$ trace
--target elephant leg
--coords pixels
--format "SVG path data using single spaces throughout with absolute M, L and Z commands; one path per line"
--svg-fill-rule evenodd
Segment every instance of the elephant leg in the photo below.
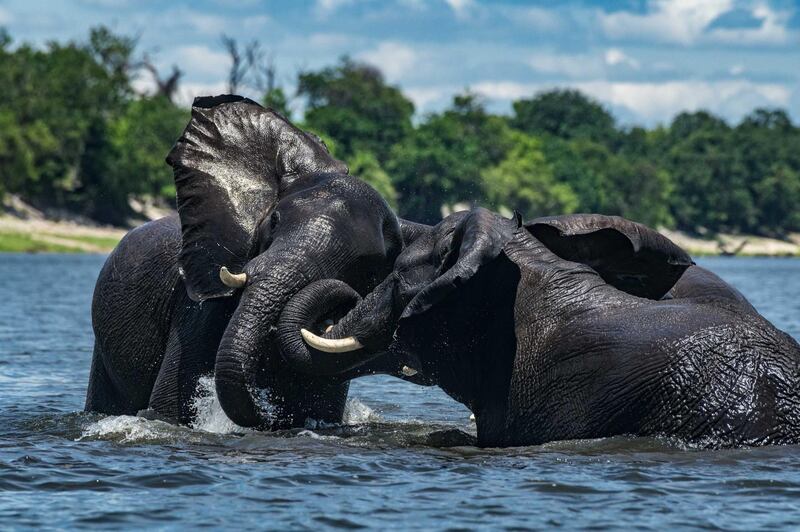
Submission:
M 100 412 L 112 415 L 119 415 L 131 413 L 136 407 L 129 398 L 120 392 L 109 377 L 103 359 L 99 345 L 96 342 L 92 359 L 89 382 L 84 410 L 90 412 Z
M 146 408 L 165 353 L 170 325 L 179 293 L 184 292 L 179 276 L 177 258 L 181 240 L 180 225 L 176 217 L 168 217 L 142 226 L 130 232 L 109 256 L 98 277 L 92 301 L 92 323 L 95 336 L 95 345 L 86 403 L 86 410 L 116 415 L 125 414 L 134 415 L 141 409 Z
M 213 372 L 216 354 L 221 338 L 236 304 L 236 300 L 226 299 L 208 301 L 201 304 L 193 302 L 185 294 L 179 298 L 170 328 L 165 355 L 151 394 L 147 410 L 140 411 L 138 415 L 152 419 L 159 419 L 175 423 L 187 424 L 191 422 L 195 414 L 192 410 L 192 404 L 200 377 Z

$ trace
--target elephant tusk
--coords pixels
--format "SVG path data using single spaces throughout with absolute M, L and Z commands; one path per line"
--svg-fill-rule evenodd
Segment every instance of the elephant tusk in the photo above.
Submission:
M 414 369 L 404 365 L 401 370 L 401 371 L 404 376 L 410 377 L 415 375 L 419 372 L 418 371 Z
M 329 339 L 323 338 L 303 328 L 301 334 L 306 343 L 317 350 L 329 353 L 344 353 L 354 351 L 362 348 L 363 346 L 356 338 L 351 337 L 340 339 Z
M 245 286 L 247 279 L 247 273 L 233 274 L 224 266 L 222 266 L 219 273 L 219 277 L 223 284 L 229 287 L 234 288 L 240 288 Z

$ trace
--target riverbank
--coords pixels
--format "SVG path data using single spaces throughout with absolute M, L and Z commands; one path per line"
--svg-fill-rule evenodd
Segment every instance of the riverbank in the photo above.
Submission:
M 751 235 L 718 234 L 711 238 L 702 238 L 690 235 L 684 232 L 661 229 L 660 232 L 685 250 L 692 256 L 713 256 L 726 255 L 764 257 L 789 257 L 800 256 L 800 234 L 791 234 L 786 240 L 782 240 Z
M 46 252 L 69 253 L 108 253 L 114 248 L 127 231 L 127 229 L 86 225 L 74 222 L 45 220 L 27 220 L 5 215 L 0 217 L 0 252 L 13 252 L 36 253 Z
M 0 252 L 35 253 L 49 252 L 54 253 L 109 253 L 128 230 L 124 228 L 102 226 L 82 217 L 66 213 L 57 214 L 53 213 L 47 214 L 33 207 L 14 195 L 6 195 L 0 202 Z
M 43 252 L 66 253 L 107 253 L 111 251 L 129 229 L 97 225 L 88 220 L 79 219 L 59 220 L 49 219 L 37 211 L 28 211 L 20 212 L 19 208 L 15 211 L 8 209 L 0 213 L 0 252 L 39 253 Z M 800 256 L 800 234 L 792 234 L 786 241 L 750 235 L 736 235 L 724 234 L 716 235 L 712 238 L 702 238 L 678 231 L 663 229 L 659 231 L 694 256 L 736 255 L 741 256 Z

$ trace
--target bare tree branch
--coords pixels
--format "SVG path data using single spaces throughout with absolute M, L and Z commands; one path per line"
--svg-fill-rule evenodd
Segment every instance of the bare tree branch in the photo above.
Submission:
M 255 60 L 259 52 L 260 46 L 257 40 L 253 40 L 246 45 L 243 51 L 240 51 L 239 46 L 235 38 L 222 34 L 221 41 L 231 60 L 231 64 L 228 75 L 228 93 L 236 93 L 243 84 L 249 72 L 252 68 Z
M 172 65 L 172 71 L 167 77 L 162 78 L 149 56 L 145 54 L 139 65 L 151 74 L 157 86 L 157 94 L 165 97 L 172 102 L 177 92 L 180 79 L 183 75 L 183 71 L 180 70 L 177 65 Z

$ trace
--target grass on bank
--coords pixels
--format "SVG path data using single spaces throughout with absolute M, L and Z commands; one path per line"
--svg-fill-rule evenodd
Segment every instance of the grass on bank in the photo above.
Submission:
M 80 244 L 88 244 L 102 250 L 109 251 L 115 247 L 119 239 L 108 237 L 50 235 L 59 239 L 59 243 L 36 238 L 33 234 L 16 232 L 0 232 L 0 252 L 27 253 L 83 253 L 87 252 L 86 248 Z M 75 242 L 75 245 L 70 245 L 70 242 Z
M 59 235 L 60 238 L 67 238 L 67 239 L 92 245 L 101 248 L 108 249 L 109 251 L 115 247 L 119 242 L 121 238 L 107 237 L 83 236 L 74 236 L 64 237 Z

